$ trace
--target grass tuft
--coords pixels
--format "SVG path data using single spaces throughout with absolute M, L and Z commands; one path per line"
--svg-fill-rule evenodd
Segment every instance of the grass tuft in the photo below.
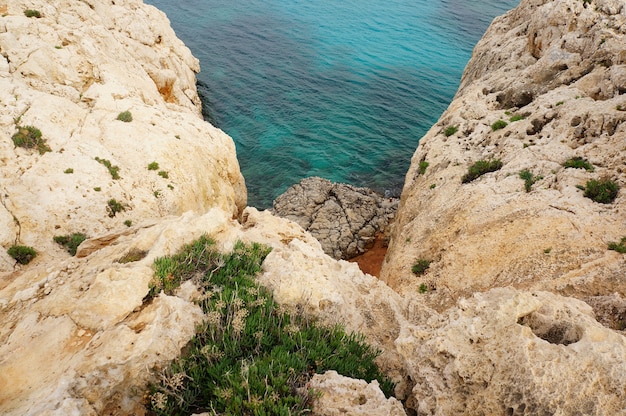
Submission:
M 17 126 L 17 132 L 11 137 L 15 146 L 29 149 L 36 148 L 41 155 L 52 150 L 48 147 L 45 140 L 42 136 L 41 131 L 36 127 L 26 125 L 28 126 Z
M 584 196 L 591 199 L 595 202 L 606 204 L 611 203 L 616 199 L 619 191 L 619 185 L 614 181 L 604 178 L 606 179 L 594 180 L 594 179 L 587 181 L 584 191 Z
M 112 218 L 118 213 L 124 211 L 126 211 L 126 207 L 115 199 L 111 199 L 107 202 L 107 206 L 108 216 Z
M 581 157 L 577 156 L 569 159 L 563 163 L 564 168 L 569 168 L 584 169 L 590 172 L 594 172 L 594 168 L 592 164 L 587 160 Z
M 503 120 L 498 120 L 492 124 L 491 127 L 492 131 L 496 131 L 502 129 L 507 126 L 507 122 Z
M 150 296 L 155 296 L 160 291 L 171 292 L 184 280 L 193 279 L 204 293 L 199 303 L 206 315 L 206 321 L 198 327 L 196 335 L 185 348 L 185 353 L 167 368 L 157 373 L 157 382 L 151 385 L 148 400 L 150 409 L 158 415 L 185 415 L 204 412 L 233 415 L 297 415 L 310 414 L 310 398 L 315 394 L 305 387 L 313 374 L 333 370 L 347 376 L 369 381 L 378 379 L 385 394 L 391 394 L 394 384 L 380 372 L 373 361 L 380 352 L 366 344 L 362 335 L 345 333 L 340 326 L 324 327 L 302 313 L 290 313 L 275 303 L 270 291 L 255 282 L 255 277 L 261 270 L 261 265 L 270 249 L 262 245 L 237 242 L 232 253 L 224 254 L 217 252 L 213 239 L 203 236 L 198 240 L 183 247 L 179 253 L 154 260 L 155 276 Z
M 42 17 L 41 13 L 37 10 L 27 9 L 24 11 L 24 15 L 29 18 L 35 17 L 33 18 L 40 18 Z
M 449 126 L 445 128 L 443 134 L 447 137 L 451 136 L 457 132 L 458 130 L 458 126 Z
M 609 250 L 613 250 L 623 254 L 626 253 L 626 237 L 622 237 L 622 238 L 619 243 L 615 242 L 611 242 L 607 245 Z
M 468 183 L 487 173 L 496 171 L 502 168 L 503 164 L 498 158 L 493 160 L 480 160 L 476 162 L 468 168 L 468 173 L 462 177 L 462 183 Z
M 523 170 L 519 173 L 519 177 L 525 181 L 525 190 L 527 193 L 531 191 L 532 185 L 543 178 L 543 176 L 539 175 L 538 176 L 534 176 L 532 172 L 526 169 L 524 170 Z
M 33 259 L 38 255 L 35 249 L 29 246 L 17 245 L 12 245 L 6 252 L 19 263 L 26 266 L 29 262 Z
M 119 173 L 119 169 L 120 169 L 117 165 L 113 165 L 110 161 L 106 159 L 102 159 L 98 157 L 95 157 L 95 160 L 100 163 L 104 165 L 109 171 L 112 177 L 112 179 L 117 180 L 115 179 L 120 179 Z
M 117 119 L 118 120 L 125 122 L 131 122 L 133 119 L 132 115 L 130 111 L 125 111 L 118 114 Z
M 413 265 L 411 269 L 411 270 L 414 274 L 418 276 L 422 275 L 429 269 L 431 262 L 430 260 L 422 259 L 418 259 Z
M 77 248 L 83 241 L 87 239 L 86 235 L 82 233 L 74 233 L 70 235 L 54 236 L 53 239 L 54 241 L 62 246 L 64 246 L 70 255 L 74 256 L 76 254 Z

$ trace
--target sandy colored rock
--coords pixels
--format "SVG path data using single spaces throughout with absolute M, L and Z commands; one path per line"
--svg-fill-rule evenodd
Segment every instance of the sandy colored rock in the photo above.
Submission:
M 546 1 L 523 0 L 518 8 L 496 19 L 476 47 L 465 71 L 457 95 L 441 118 L 421 140 L 408 172 L 381 277 L 400 293 L 417 293 L 422 284 L 432 289 L 423 301 L 443 311 L 459 297 L 501 286 L 547 290 L 578 297 L 626 293 L 624 255 L 606 249 L 608 244 L 626 235 L 625 193 L 622 189 L 614 202 L 606 204 L 593 202 L 579 188 L 592 179 L 610 178 L 623 189 L 626 184 L 626 154 L 623 144 L 626 137 L 626 104 L 622 91 L 626 19 L 622 2 L 606 0 L 590 3 L 572 0 Z M 461 179 L 475 161 L 499 158 L 504 166 L 465 185 Z M 586 158 L 594 167 L 594 172 L 564 167 L 563 162 L 574 157 Z M 428 273 L 422 276 L 415 276 L 410 269 L 417 259 L 432 260 Z M 527 169 L 536 180 L 528 194 L 519 173 Z M 490 125 L 499 120 L 507 121 L 506 127 L 494 131 Z M 444 130 L 451 125 L 459 128 L 455 134 L 445 137 Z M 424 174 L 418 173 L 421 160 L 430 163 Z
M 354 415 L 407 416 L 402 405 L 397 399 L 392 397 L 387 399 L 380 389 L 378 382 L 374 380 L 369 384 L 363 380 L 357 380 L 342 376 L 334 371 L 327 371 L 326 373 L 314 375 L 308 386 L 322 396 L 314 400 L 313 407 L 313 415 L 321 416 Z
M 325 252 L 336 259 L 349 259 L 361 254 L 373 246 L 377 235 L 386 233 L 388 226 L 393 221 L 399 200 L 391 198 L 385 198 L 369 189 L 340 183 L 333 183 L 323 178 L 309 177 L 292 186 L 274 200 L 273 213 L 296 222 L 320 241 Z

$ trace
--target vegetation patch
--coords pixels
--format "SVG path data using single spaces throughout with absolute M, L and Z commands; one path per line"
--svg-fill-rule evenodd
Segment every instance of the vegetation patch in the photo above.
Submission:
M 119 263 L 125 264 L 126 263 L 135 262 L 140 260 L 146 257 L 148 253 L 148 251 L 141 250 L 134 248 L 127 253 L 119 259 L 116 261 Z
M 429 165 L 430 164 L 426 161 L 424 160 L 419 163 L 419 165 L 418 170 L 420 175 L 423 175 L 426 171 L 426 170 Z
M 498 120 L 492 124 L 491 127 L 492 131 L 496 131 L 502 129 L 507 126 L 507 122 L 503 120 Z
M 130 111 L 125 111 L 118 114 L 117 119 L 118 120 L 125 122 L 131 122 L 133 119 L 132 115 Z
M 156 295 L 160 290 L 170 292 L 184 280 L 193 279 L 204 293 L 199 303 L 206 315 L 206 321 L 198 326 L 196 335 L 184 349 L 184 354 L 156 376 L 158 381 L 151 385 L 148 406 L 158 415 L 185 415 L 204 412 L 229 415 L 302 415 L 311 413 L 310 397 L 314 393 L 305 387 L 313 374 L 333 370 L 343 375 L 369 381 L 377 379 L 388 396 L 393 391 L 393 383 L 379 371 L 373 360 L 380 353 L 366 344 L 362 335 L 345 333 L 341 326 L 325 327 L 301 313 L 290 313 L 275 303 L 270 291 L 255 282 L 255 275 L 260 272 L 262 262 L 270 250 L 266 246 L 237 242 L 232 253 L 224 254 L 218 252 L 213 241 L 205 236 L 185 247 L 176 255 L 155 259 L 155 276 L 150 296 Z
M 158 172 L 158 175 L 165 179 L 169 178 L 168 172 L 163 170 L 162 170 Z
M 102 159 L 98 157 L 95 157 L 95 160 L 100 163 L 104 165 L 109 171 L 112 177 L 112 179 L 117 180 L 115 179 L 120 179 L 119 173 L 119 169 L 120 169 L 117 165 L 113 165 L 110 161 L 106 159 Z
M 494 159 L 492 160 L 480 160 L 476 162 L 468 168 L 468 173 L 462 177 L 462 183 L 468 183 L 487 173 L 496 171 L 502 168 L 503 164 L 499 159 Z
M 443 134 L 447 137 L 451 136 L 457 132 L 458 130 L 458 126 L 449 126 L 445 128 Z
M 519 121 L 524 119 L 526 118 L 522 115 L 520 114 L 516 114 L 512 116 L 511 115 L 510 120 L 509 118 L 510 122 L 514 122 Z
M 126 227 L 131 227 L 132 225 L 132 221 L 130 220 L 125 220 L 124 223 L 124 225 L 128 226 Z
M 422 275 L 429 269 L 431 262 L 430 260 L 424 259 L 418 259 L 413 265 L 411 269 L 411 270 L 414 274 L 418 276 Z
M 159 165 L 158 162 L 154 161 L 154 162 L 149 163 L 147 169 L 150 170 L 157 170 L 159 169 Z
M 532 172 L 526 169 L 524 170 L 523 170 L 519 173 L 519 177 L 525 181 L 525 190 L 527 193 L 531 191 L 532 185 L 543 178 L 543 176 L 539 175 L 538 176 L 534 176 Z
M 76 254 L 77 248 L 83 241 L 87 239 L 86 235 L 82 233 L 73 233 L 70 235 L 54 236 L 53 239 L 55 242 L 65 247 L 69 254 L 73 256 Z
M 588 162 L 589 161 L 581 157 L 577 156 L 569 159 L 563 163 L 564 168 L 569 168 L 584 169 L 590 172 L 594 172 L 594 168 L 592 164 Z
M 611 242 L 607 245 L 609 250 L 613 250 L 623 254 L 624 253 L 626 253 L 626 237 L 622 237 L 622 238 L 619 243 L 615 242 Z
M 107 208 L 108 216 L 112 218 L 118 213 L 124 211 L 126 211 L 126 207 L 115 199 L 110 199 L 107 203 Z
M 604 178 L 606 179 L 594 180 L 594 179 L 587 181 L 584 191 L 584 196 L 591 199 L 595 202 L 607 204 L 613 202 L 617 197 L 619 190 L 619 185 L 614 181 Z
M 24 15 L 29 18 L 41 18 L 42 16 L 40 12 L 36 10 L 28 9 L 24 11 Z
M 74 172 L 73 168 L 68 168 L 65 170 L 64 171 L 65 174 L 70 174 L 74 173 Z
M 41 155 L 52 150 L 48 147 L 45 140 L 42 136 L 41 130 L 33 126 L 17 126 L 17 132 L 11 137 L 15 146 L 29 149 L 36 148 Z
M 29 246 L 17 245 L 12 245 L 6 252 L 19 263 L 23 265 L 27 264 L 36 257 L 37 253 L 35 249 Z

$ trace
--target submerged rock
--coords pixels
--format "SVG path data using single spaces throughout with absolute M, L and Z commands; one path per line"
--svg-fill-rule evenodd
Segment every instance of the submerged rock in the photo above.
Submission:
M 346 184 L 336 183 L 317 177 L 310 177 L 291 187 L 274 201 L 273 212 L 277 215 L 294 221 L 312 234 L 322 245 L 324 252 L 336 259 L 349 259 L 361 254 L 373 245 L 377 235 L 385 232 L 395 216 L 398 203 L 397 199 L 383 197 L 368 188 L 361 188 Z

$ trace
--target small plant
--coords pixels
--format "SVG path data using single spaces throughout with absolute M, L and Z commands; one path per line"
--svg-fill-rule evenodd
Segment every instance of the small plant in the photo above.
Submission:
M 620 104 L 619 103 L 616 107 L 616 110 L 619 111 L 626 111 L 626 107 Z
M 47 145 L 45 141 L 42 137 L 41 131 L 37 128 L 33 126 L 17 126 L 17 132 L 12 137 L 15 146 L 29 149 L 36 148 L 41 155 L 47 152 L 51 152 L 51 150 Z
M 155 198 L 159 198 L 161 196 L 161 192 L 159 190 L 155 190 L 154 192 L 153 190 L 153 194 Z
M 423 294 L 428 292 L 429 290 L 429 288 L 427 284 L 423 283 L 421 283 L 418 290 L 419 290 L 419 293 Z
M 92 189 L 96 192 L 100 192 L 101 191 L 101 187 L 95 187 Z
M 40 18 L 42 17 L 40 11 L 28 9 L 24 11 L 24 15 L 29 18 Z
M 74 172 L 73 168 L 68 168 L 65 170 L 64 171 L 65 174 L 70 174 L 74 173 Z
M 619 243 L 615 242 L 611 242 L 607 245 L 609 250 L 613 250 L 623 254 L 626 253 L 626 237 L 622 237 L 622 238 Z
M 150 170 L 158 170 L 159 168 L 159 164 L 155 161 L 150 163 L 149 162 L 147 169 Z
M 565 162 L 564 161 L 563 166 L 566 168 L 571 168 L 584 169 L 590 172 L 594 172 L 594 168 L 592 164 L 590 163 L 585 159 L 581 157 L 577 156 L 569 159 Z
M 126 111 L 119 113 L 119 114 L 116 119 L 127 123 L 132 121 L 133 119 L 132 115 L 130 111 Z
M 411 269 L 411 270 L 414 274 L 419 276 L 422 275 L 429 269 L 431 261 L 430 260 L 422 259 L 418 259 L 413 265 Z
M 163 170 L 162 170 L 158 172 L 158 175 L 165 179 L 169 178 L 168 172 Z
M 70 235 L 54 236 L 53 239 L 55 242 L 65 247 L 70 255 L 74 256 L 76 254 L 77 248 L 83 241 L 87 239 L 86 235 L 82 233 L 74 233 Z
M 119 259 L 116 261 L 119 263 L 124 264 L 138 261 L 146 257 L 148 253 L 148 251 L 140 250 L 136 248 L 133 248 L 127 253 Z
M 112 218 L 118 213 L 124 211 L 126 211 L 126 207 L 115 199 L 110 199 L 107 204 L 107 206 L 108 216 Z
M 584 196 L 591 199 L 595 202 L 606 204 L 611 203 L 616 199 L 619 191 L 619 185 L 610 179 L 592 180 L 587 181 L 585 188 Z
M 544 248 L 544 253 L 547 254 L 548 254 L 553 250 L 551 249 L 553 248 L 549 247 L 545 249 Z
M 510 122 L 514 122 L 519 121 L 525 119 L 525 117 L 524 116 L 520 114 L 516 114 L 509 118 Z
M 130 220 L 125 220 L 124 222 L 124 226 L 125 225 L 128 227 L 132 226 L 132 221 Z
M 434 184 L 431 184 L 429 188 L 431 189 L 435 189 L 436 188 L 436 184 L 432 183 Z
M 170 190 L 174 190 L 174 186 L 172 184 L 168 184 L 167 186 Z
M 503 120 L 498 120 L 492 124 L 491 127 L 492 131 L 496 131 L 502 129 L 507 126 L 507 122 Z
M 12 245 L 6 252 L 19 263 L 25 265 L 29 263 L 32 259 L 36 257 L 37 253 L 35 249 L 31 247 L 27 246 L 19 245 Z
M 109 171 L 112 177 L 112 179 L 117 180 L 115 179 L 120 179 L 119 172 L 119 167 L 115 165 L 113 165 L 110 161 L 106 159 L 102 159 L 98 157 L 95 157 L 95 160 L 104 165 Z
M 426 170 L 429 165 L 429 163 L 428 162 L 424 160 L 425 161 L 421 161 L 419 164 L 418 170 L 420 175 L 423 175 L 426 171 Z
M 560 106 L 564 104 L 564 101 L 560 101 L 556 103 L 555 106 Z
M 175 135 L 175 138 L 179 140 L 181 139 L 180 135 Z
M 543 178 L 543 176 L 537 175 L 539 176 L 534 176 L 532 172 L 526 169 L 524 170 L 523 170 L 519 173 L 519 177 L 525 181 L 525 190 L 527 193 L 531 191 L 532 185 Z
M 496 171 L 502 168 L 503 165 L 501 161 L 497 159 L 491 160 L 480 160 L 476 162 L 468 168 L 468 173 L 462 177 L 462 183 L 468 183 L 487 173 Z
M 444 135 L 447 137 L 454 135 L 458 130 L 458 126 L 448 126 L 444 131 Z

